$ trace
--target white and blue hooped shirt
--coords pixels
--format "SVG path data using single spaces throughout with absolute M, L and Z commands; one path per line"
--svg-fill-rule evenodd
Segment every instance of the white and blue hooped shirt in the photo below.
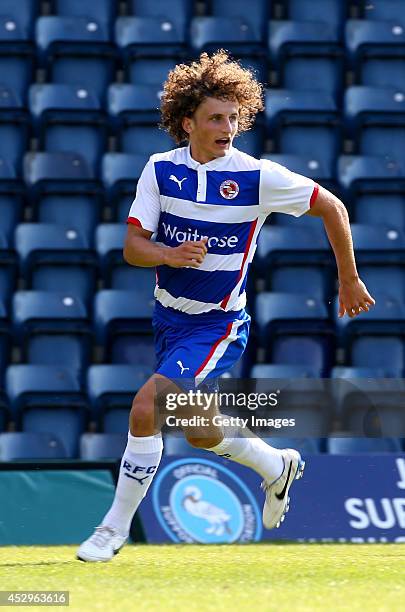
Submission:
M 208 253 L 199 268 L 175 268 L 158 265 L 155 298 L 161 305 L 187 314 L 196 315 L 216 310 L 220 312 L 238 311 L 245 307 L 246 301 L 245 289 L 248 269 L 255 253 L 258 234 L 267 216 L 273 212 L 283 212 L 297 217 L 307 212 L 317 197 L 318 186 L 313 180 L 297 174 L 270 160 L 259 160 L 232 147 L 227 155 L 201 165 L 191 157 L 189 146 L 150 156 L 138 183 L 136 197 L 130 209 L 128 221 L 153 233 L 157 243 L 175 248 L 185 241 L 207 238 Z

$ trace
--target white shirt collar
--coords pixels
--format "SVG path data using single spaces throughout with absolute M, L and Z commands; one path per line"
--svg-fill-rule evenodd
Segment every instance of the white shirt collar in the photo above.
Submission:
M 193 159 L 191 155 L 191 149 L 190 144 L 186 148 L 187 165 L 193 169 L 203 168 L 207 170 L 215 170 L 220 168 L 226 166 L 229 160 L 232 156 L 234 152 L 234 147 L 231 145 L 229 149 L 225 155 L 214 159 L 204 164 L 202 164 Z

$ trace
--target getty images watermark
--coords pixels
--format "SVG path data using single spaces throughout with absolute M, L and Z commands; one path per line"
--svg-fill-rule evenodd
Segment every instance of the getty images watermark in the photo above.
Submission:
M 246 409 L 253 412 L 259 409 L 273 408 L 278 406 L 280 391 L 269 393 L 256 393 L 204 392 L 200 390 L 189 390 L 188 392 L 178 393 L 167 393 L 165 402 L 167 411 L 180 411 L 184 408 L 202 410 L 203 414 L 194 414 L 190 416 L 179 416 L 172 414 L 166 417 L 165 422 L 168 427 L 198 427 L 219 426 L 248 428 L 246 427 L 260 428 L 269 427 L 277 429 L 285 427 L 295 427 L 295 418 L 280 418 L 260 417 L 253 414 L 244 417 L 215 414 L 209 417 L 204 415 L 204 412 L 213 411 L 217 408 L 233 408 Z

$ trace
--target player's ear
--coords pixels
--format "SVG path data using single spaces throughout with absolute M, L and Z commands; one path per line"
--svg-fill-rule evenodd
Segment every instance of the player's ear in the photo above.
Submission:
M 190 117 L 184 117 L 182 121 L 182 127 L 185 132 L 190 135 L 193 129 L 193 119 Z

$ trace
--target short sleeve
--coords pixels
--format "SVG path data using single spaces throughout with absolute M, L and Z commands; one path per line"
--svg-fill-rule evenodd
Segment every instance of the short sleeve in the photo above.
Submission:
M 160 213 L 160 201 L 159 192 L 155 175 L 154 163 L 151 157 L 147 163 L 141 174 L 137 185 L 136 196 L 131 206 L 128 217 L 127 222 L 132 223 L 149 231 L 154 232 L 157 230 Z
M 313 180 L 293 172 L 281 165 L 269 160 L 262 160 L 260 179 L 260 208 L 265 213 L 277 212 L 289 214 L 298 217 L 308 211 L 315 200 L 318 192 L 319 187 Z

